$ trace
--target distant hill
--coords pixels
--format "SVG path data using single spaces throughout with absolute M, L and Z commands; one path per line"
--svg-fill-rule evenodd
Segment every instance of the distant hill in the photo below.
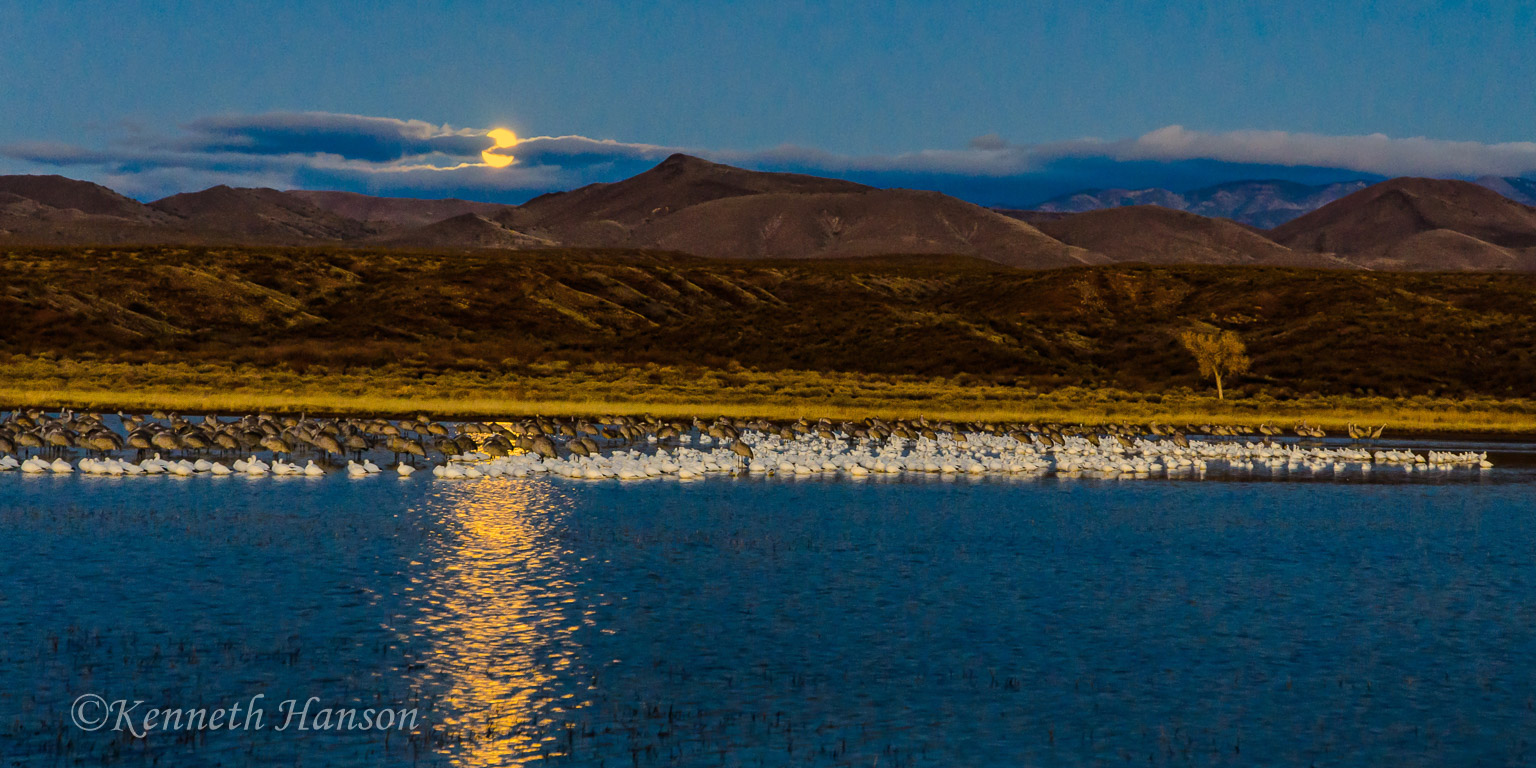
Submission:
M 571 245 L 610 246 L 624 244 L 633 229 L 691 206 L 726 198 L 773 193 L 796 194 L 858 192 L 872 188 L 847 181 L 806 175 L 752 171 L 711 162 L 683 154 L 674 154 L 653 168 L 619 182 L 595 184 L 564 192 L 547 194 L 528 201 L 513 213 L 497 217 L 516 228 L 547 235 Z
M 1399 178 L 1369 187 L 1277 228 L 1269 234 L 1276 241 L 1294 250 L 1336 254 L 1362 266 L 1383 269 L 1429 270 L 1480 269 L 1531 269 L 1536 266 L 1536 208 L 1523 205 L 1477 183 L 1441 179 Z
M 1536 188 L 1529 180 L 1504 178 L 1467 182 L 1399 178 L 1361 190 L 1364 182 L 1311 186 L 1275 181 L 1236 182 L 1180 194 L 1164 190 L 1104 190 L 1067 196 L 1034 211 L 986 209 L 937 192 L 871 187 L 843 180 L 747 170 L 678 154 L 628 179 L 544 195 L 518 206 L 449 199 L 384 198 L 346 192 L 232 188 L 225 186 L 171 196 L 145 205 L 96 184 L 54 176 L 0 176 L 0 245 L 126 245 L 314 246 L 448 252 L 564 248 L 664 250 L 727 259 L 835 259 L 888 255 L 974 257 L 1013 267 L 1040 268 L 1132 262 L 1163 264 L 1267 265 L 1394 270 L 1536 271 L 1536 210 L 1511 199 Z M 1304 211 L 1312 211 L 1270 231 L 1259 225 Z
M 818 193 L 776 193 L 729 197 L 693 206 L 636 228 L 631 244 L 722 258 L 833 258 L 890 254 L 958 254 L 975 256 L 1006 265 L 1033 268 L 1108 263 L 1102 256 L 1059 242 L 1030 225 L 936 192 L 867 189 L 854 192 Z
M 286 194 L 304 201 L 322 210 L 364 223 L 381 230 L 393 230 L 419 227 L 466 214 L 477 214 L 483 217 L 489 217 L 515 210 L 517 206 L 469 201 L 454 198 L 434 200 L 429 199 L 378 197 L 349 192 L 290 190 Z
M 1260 229 L 1269 229 L 1368 186 L 1366 181 L 1356 181 L 1314 186 L 1277 180 L 1231 182 L 1182 193 L 1156 188 L 1136 190 L 1114 189 L 1086 190 L 1054 198 L 1035 206 L 1035 210 L 1051 213 L 1076 213 L 1127 206 L 1150 205 L 1212 217 L 1228 218 Z
M 1033 210 L 1050 213 L 1080 213 L 1110 208 L 1149 205 L 1155 205 L 1174 210 L 1184 210 L 1190 205 L 1184 195 L 1164 189 L 1154 188 L 1134 190 L 1113 188 L 1082 190 L 1053 198 L 1034 206 Z
M 532 236 L 509 229 L 476 213 L 466 213 L 375 240 L 379 246 L 427 250 L 436 249 L 459 250 L 490 249 L 517 249 L 550 247 L 556 245 L 552 241 Z
M 172 218 L 98 184 L 55 176 L 20 176 L 0 176 L 0 239 L 15 243 L 48 244 L 104 244 L 134 242 L 166 242 L 180 239 Z
M 143 204 L 98 184 L 71 179 L 56 175 L 14 175 L 0 177 L 0 192 L 31 200 L 54 209 L 78 211 L 82 213 L 132 219 L 149 218 L 152 212 Z
M 1040 231 L 1065 243 L 1101 254 L 1116 262 L 1136 262 L 1152 264 L 1188 264 L 1323 266 L 1351 266 L 1338 260 L 1321 260 L 1312 255 L 1300 257 L 1289 249 L 1232 221 L 1210 218 L 1157 206 L 1141 205 L 1086 212 L 1036 224 Z
M 174 195 L 151 203 L 150 208 L 177 218 L 185 229 L 207 236 L 232 238 L 237 243 L 299 244 L 316 241 L 343 241 L 357 239 L 376 234 L 375 230 L 359 221 L 324 210 L 299 197 L 273 189 L 238 189 L 222 185 L 199 192 Z
M 1434 229 L 1413 235 L 1368 252 L 1345 257 L 1372 269 L 1384 271 L 1531 271 L 1536 262 L 1532 254 L 1495 245 L 1449 229 Z
M 654 248 L 722 258 L 838 258 L 899 253 L 972 255 L 1012 266 L 1045 267 L 1103 263 L 1106 259 L 1047 237 L 1031 226 L 937 192 L 877 189 L 846 181 L 804 175 L 749 171 L 677 153 L 649 170 L 621 182 L 594 185 L 537 198 L 495 220 L 524 232 L 575 246 Z
M 991 210 L 1002 215 L 1022 221 L 1033 225 L 1037 225 L 1042 222 L 1058 221 L 1077 214 L 1061 212 L 1052 212 L 1023 209 L 993 208 Z

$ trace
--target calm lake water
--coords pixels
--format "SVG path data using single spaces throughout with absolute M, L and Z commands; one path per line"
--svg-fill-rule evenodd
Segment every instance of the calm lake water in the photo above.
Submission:
M 119 478 L 0 475 L 0 758 L 5 765 L 509 765 L 654 766 L 1501 765 L 1530 763 L 1536 728 L 1536 471 L 1500 469 L 1332 475 L 1277 482 L 1265 469 L 1186 480 L 948 478 L 587 482 L 548 478 L 441 481 L 417 478 Z M 157 707 L 224 707 L 262 695 L 263 729 L 194 732 L 83 731 L 70 723 L 71 703 L 87 693 Z M 281 730 L 284 699 L 326 708 L 416 708 L 417 731 Z

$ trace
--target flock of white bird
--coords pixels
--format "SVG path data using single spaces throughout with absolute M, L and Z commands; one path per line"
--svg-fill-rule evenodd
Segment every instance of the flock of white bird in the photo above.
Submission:
M 217 476 L 240 474 L 258 476 L 270 474 L 274 475 L 323 476 L 327 471 L 312 461 L 303 466 L 275 460 L 270 464 L 253 456 L 248 459 L 234 461 L 228 465 L 203 459 L 169 461 L 156 456 L 137 462 L 114 458 L 99 459 L 88 457 L 73 465 L 64 459 L 47 460 L 37 456 L 20 462 L 10 456 L 0 457 L 0 472 L 16 469 L 29 474 L 67 474 L 75 472 L 92 475 L 123 476 L 156 475 L 191 476 L 203 474 Z M 347 474 L 362 475 L 381 472 L 381 468 L 369 461 L 360 464 L 349 461 Z
M 833 474 L 852 477 L 906 473 L 932 473 L 949 475 L 1034 474 L 1113 476 L 1136 478 L 1205 472 L 1213 463 L 1231 469 L 1256 469 L 1317 472 L 1395 468 L 1407 472 L 1492 467 L 1485 453 L 1367 449 L 1349 446 L 1326 447 L 1274 442 L 1193 440 L 1184 447 L 1170 440 L 1092 441 L 1080 436 L 1067 437 L 1064 444 L 982 432 L 882 441 L 801 435 L 794 439 L 748 430 L 741 435 L 750 458 L 707 435 L 688 436 L 667 451 L 651 445 L 620 448 L 587 456 L 543 458 L 529 452 L 496 458 L 478 453 L 455 455 L 430 469 L 433 477 L 447 480 L 546 474 L 585 480 L 635 480 L 667 476 L 689 481 L 712 474 L 801 476 Z M 329 470 L 311 461 L 304 465 L 250 457 L 227 464 L 204 459 L 171 461 L 156 456 L 136 462 L 114 458 L 84 458 L 74 465 L 62 459 L 0 457 L 0 471 L 16 469 L 29 474 L 81 474 L 117 476 L 324 476 Z M 348 462 L 341 471 L 356 479 L 387 473 L 408 479 L 418 470 L 405 462 L 387 471 L 369 460 Z

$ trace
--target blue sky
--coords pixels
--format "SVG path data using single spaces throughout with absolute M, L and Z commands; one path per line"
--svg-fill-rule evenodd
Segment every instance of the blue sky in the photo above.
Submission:
M 987 203 L 1020 204 L 1085 186 L 1196 186 L 1234 178 L 1281 177 L 1309 181 L 1401 175 L 1521 175 L 1536 171 L 1536 88 L 1536 4 L 1512 2 L 1081 2 L 643 3 L 531 2 L 330 4 L 314 2 L 206 3 L 148 1 L 8 3 L 0 12 L 0 172 L 54 172 L 102 181 L 142 198 L 219 183 L 348 188 L 389 194 L 452 195 L 514 201 L 551 189 L 628 175 L 676 149 L 753 167 L 834 174 L 882 184 L 937 187 Z M 493 127 L 509 127 L 523 137 L 572 137 L 513 147 L 518 162 L 499 169 L 474 165 Z

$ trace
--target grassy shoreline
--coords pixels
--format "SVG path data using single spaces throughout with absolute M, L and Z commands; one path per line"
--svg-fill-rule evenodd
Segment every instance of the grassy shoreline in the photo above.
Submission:
M 542 415 L 648 414 L 664 418 L 690 416 L 859 419 L 869 416 L 967 421 L 1031 421 L 1073 423 L 1146 422 L 1225 425 L 1270 423 L 1288 428 L 1302 421 L 1337 432 L 1349 423 L 1387 426 L 1388 435 L 1536 436 L 1536 401 L 1524 400 L 1324 396 L 1278 399 L 1259 394 L 1220 401 L 1204 392 L 1137 393 L 1103 388 L 1072 387 L 1046 391 L 974 381 L 796 371 L 769 372 L 665 367 L 549 364 L 525 366 L 519 373 L 423 372 L 395 368 L 303 373 L 232 366 L 37 360 L 0 361 L 0 409 L 65 407 L 97 411 L 164 409 L 190 413 L 302 412 L 314 415 L 398 416 L 428 414 L 438 418 L 487 419 Z
M 1240 333 L 1253 363 L 1249 374 L 1229 383 L 1230 394 L 1294 399 L 1316 393 L 1357 396 L 1536 398 L 1536 274 L 1385 273 L 1248 267 L 1122 265 L 1032 271 L 963 258 L 899 257 L 822 261 L 712 260 L 650 252 L 582 250 L 518 253 L 434 254 L 321 249 L 103 247 L 0 250 L 0 367 L 6 354 L 71 360 L 254 367 L 251 380 L 288 390 L 284 369 L 334 372 L 397 367 L 431 374 L 484 372 L 476 388 L 543 388 L 549 393 L 495 393 L 516 400 L 609 398 L 547 385 L 541 366 L 652 365 L 776 372 L 782 383 L 745 376 L 761 403 L 786 399 L 778 384 L 797 388 L 817 371 L 846 371 L 913 386 L 910 376 L 945 377 L 945 387 L 1018 384 L 1044 393 L 1067 386 L 1105 386 L 1146 393 L 1208 386 L 1177 337 L 1192 327 Z M 161 378 L 129 370 L 128 384 L 178 389 Z M 386 386 L 368 391 L 390 395 L 410 382 L 396 370 Z M 0 380 L 20 389 L 56 375 Z M 71 389 L 97 389 L 72 374 L 63 377 Z

